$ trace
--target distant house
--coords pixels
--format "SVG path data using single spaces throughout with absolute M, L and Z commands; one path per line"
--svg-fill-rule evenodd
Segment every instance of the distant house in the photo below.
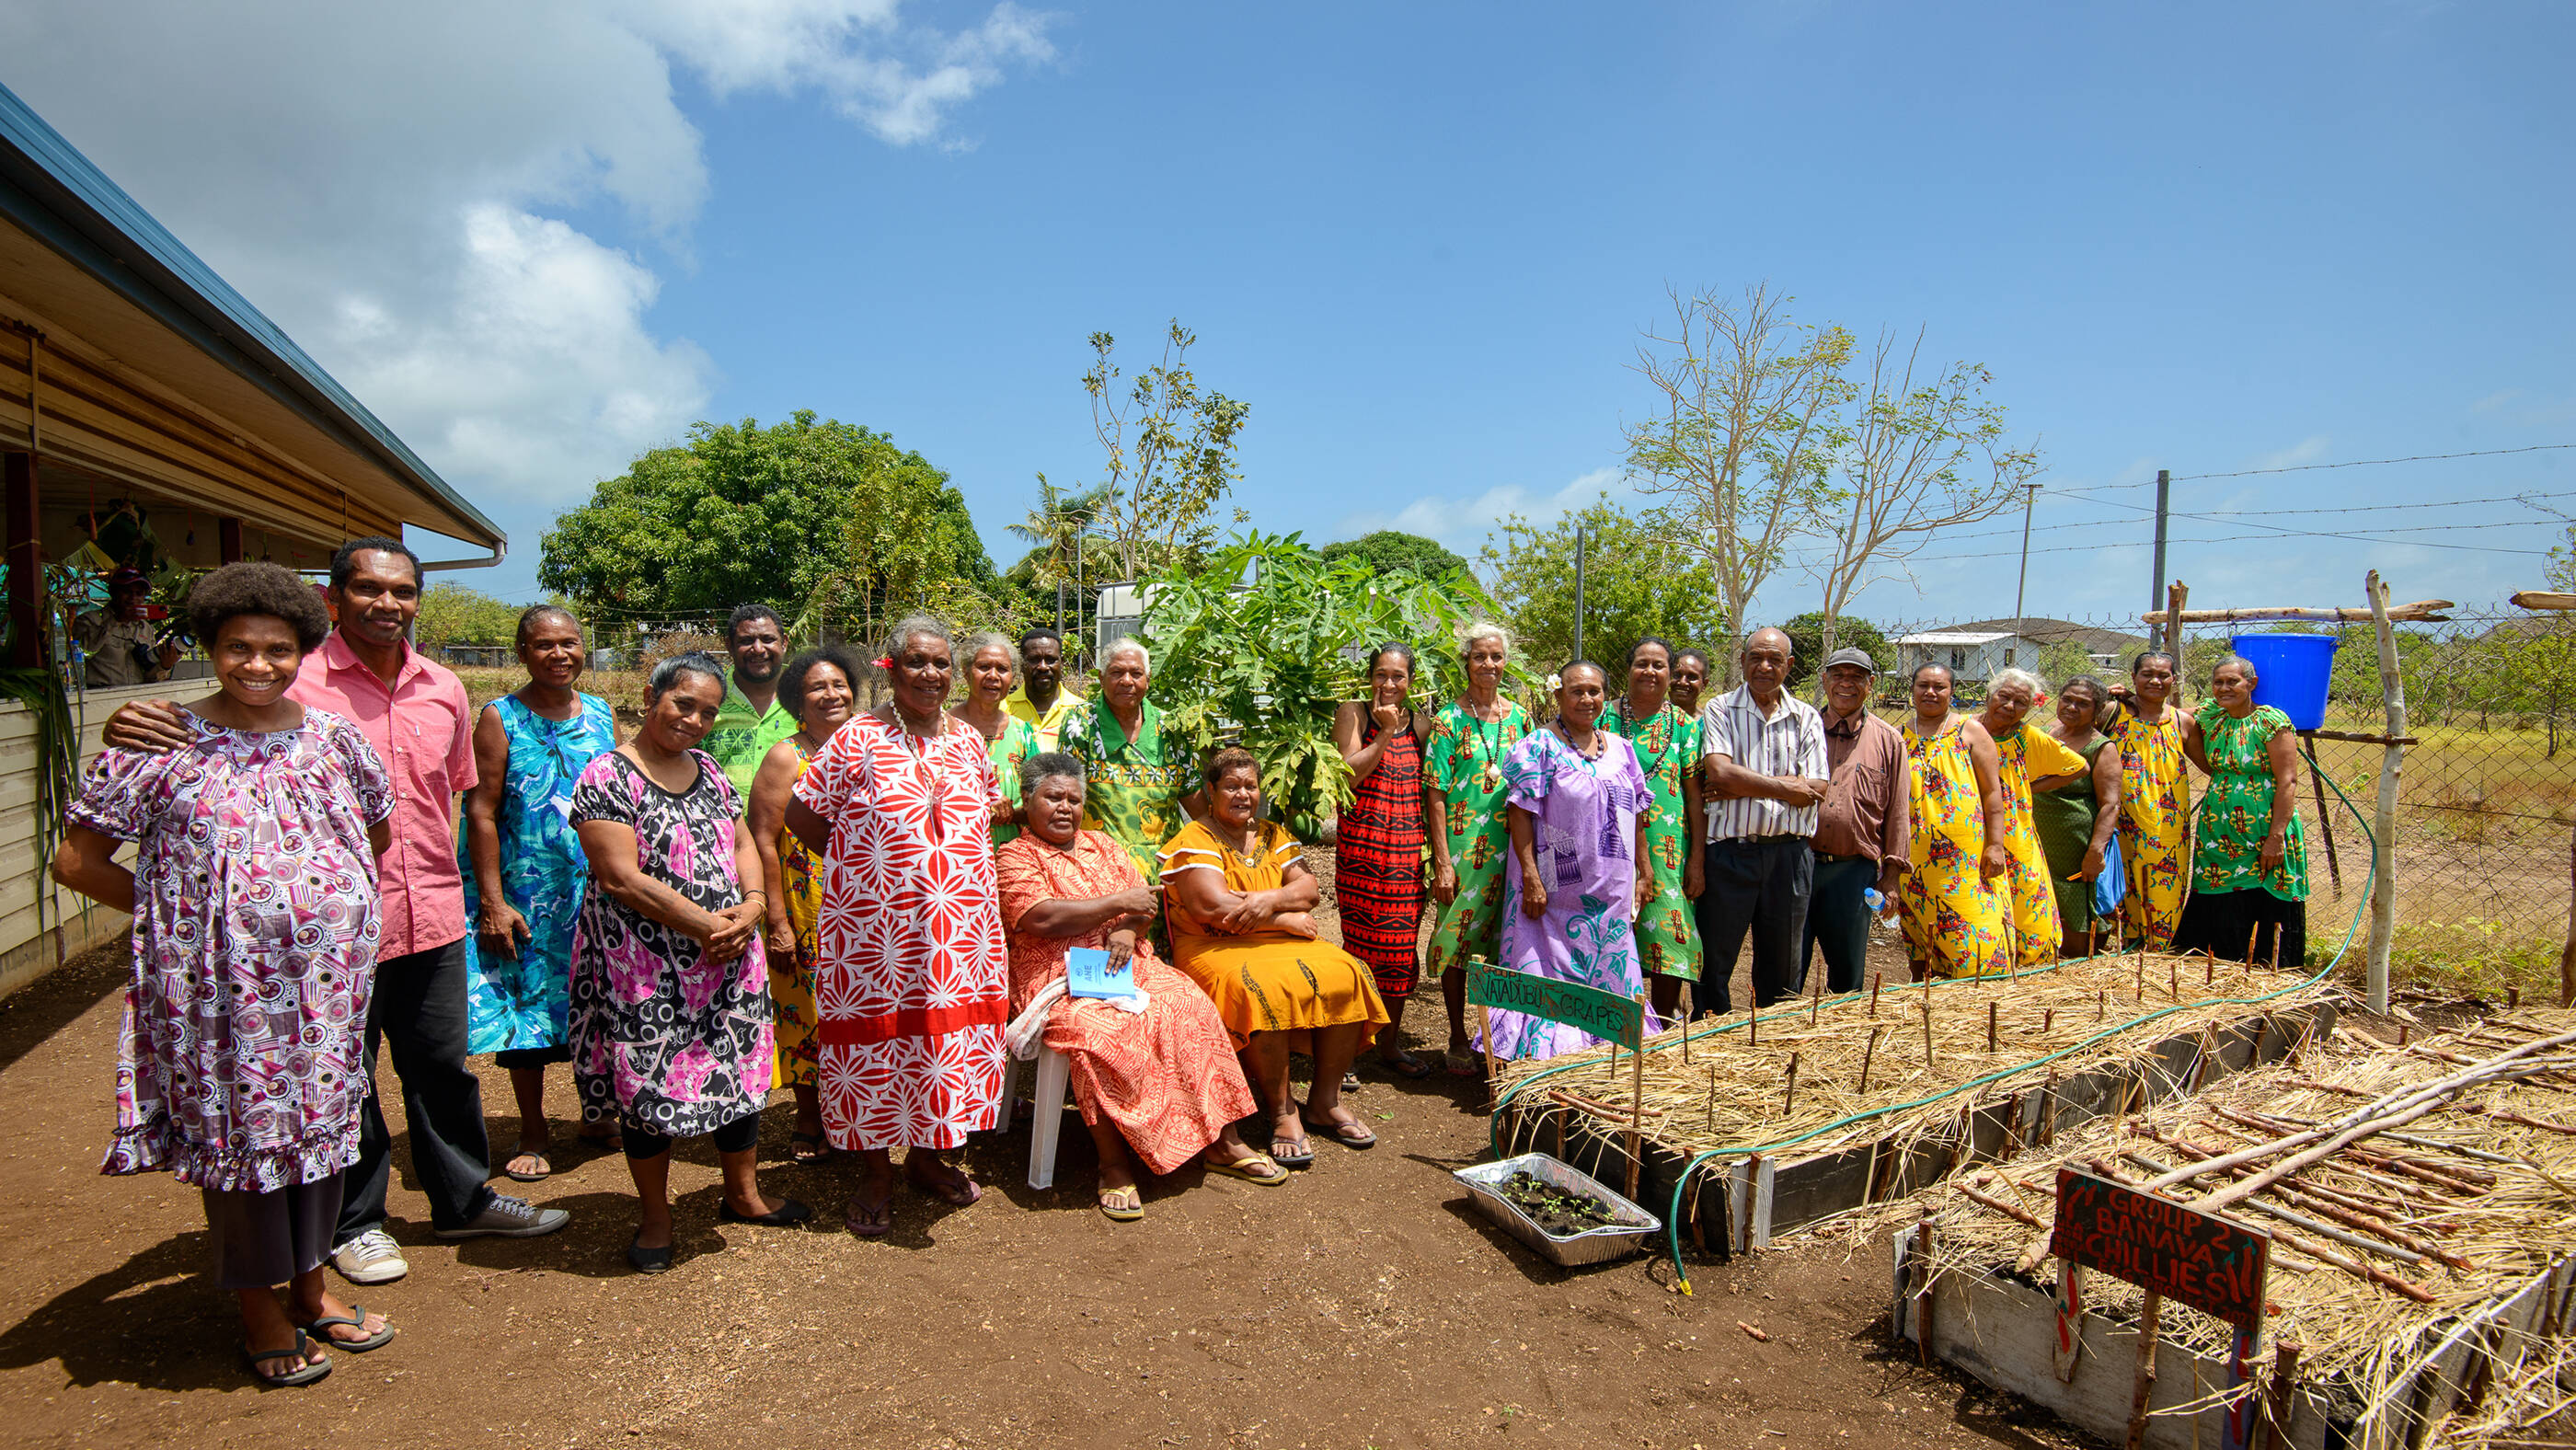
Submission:
M 1957 682 L 1982 684 L 2004 669 L 2018 667 L 2047 675 L 2044 663 L 2065 663 L 2068 645 L 2080 650 L 2089 666 L 2097 670 L 2121 669 L 2129 655 L 2148 646 L 2145 637 L 2059 619 L 2033 617 L 1969 622 L 1902 636 L 1896 640 L 1899 672 L 1908 673 L 1928 662 L 1948 667 Z

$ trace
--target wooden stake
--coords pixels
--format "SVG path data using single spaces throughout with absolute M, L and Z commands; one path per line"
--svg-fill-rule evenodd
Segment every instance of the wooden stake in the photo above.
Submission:
M 1923 1019 L 1923 1032 L 1927 1071 L 1932 1067 L 1934 1060 L 1933 1052 L 1932 1003 L 1928 993 L 1921 1003 Z
M 2055 1304 L 2055 1336 L 2052 1343 L 2052 1369 L 2061 1383 L 2071 1383 L 2077 1369 L 2083 1344 L 2081 1337 L 2083 1269 L 2071 1259 L 2062 1259 Z
M 1987 1051 L 1991 1053 L 1996 1052 L 1999 1046 L 1999 1003 L 1990 999 L 1987 1028 Z
M 1632 1201 L 1636 1198 L 1642 1165 L 1642 1118 L 1643 1104 L 1642 1083 L 1643 1045 L 1641 1040 L 1639 1049 L 1631 1053 L 1631 1118 L 1628 1136 L 1629 1163 L 1626 1178 L 1626 1194 Z M 1642 989 L 1637 998 L 1642 1010 L 1647 1006 L 1648 994 Z
M 1878 1024 L 1873 1027 L 1865 1049 L 1859 1075 L 1858 1094 L 1864 1097 L 1867 1093 L 1872 1059 L 1881 1034 L 1886 1028 L 1886 1024 Z M 1714 1096 L 1714 1070 L 1712 1070 L 1712 1100 Z
M 2396 813 L 2404 746 L 2392 743 L 2384 746 L 2374 814 L 2374 875 L 2370 904 L 2371 925 L 2366 968 L 2367 1005 L 2374 1014 L 2387 1012 L 2389 954 L 2394 928 Z M 2365 579 L 2377 639 L 2387 738 L 2392 742 L 2407 736 L 2402 672 L 2391 617 L 2388 591 L 2375 569 Z
M 2136 1000 L 2142 1005 L 2144 1001 L 2144 973 L 2146 962 L 2146 952 L 2140 951 L 2136 971 L 2135 988 Z
M 2105 1020 L 2107 1016 L 2107 989 L 2101 989 L 2097 1003 L 2097 1022 Z
M 2519 988 L 2508 986 L 2508 1010 L 2518 1010 L 2519 1004 Z
M 1883 972 L 1874 972 L 1872 978 L 1871 994 L 1869 1016 L 1874 1019 L 1878 1014 L 1878 1004 L 1881 987 L 1883 983 Z
M 1800 1052 L 1793 1051 L 1786 1073 L 1786 1088 L 1783 1111 L 1784 1118 L 1790 1115 L 1793 1109 L 1795 1091 L 1800 1063 Z
M 2041 1129 L 2038 1144 L 2043 1147 L 2053 1144 L 2057 1094 L 2057 1066 L 2051 1064 L 2043 1091 Z
M 2293 1399 L 2296 1367 L 2301 1354 L 2301 1345 L 2295 1341 L 2280 1341 L 2276 1346 L 2274 1368 L 2270 1383 L 2266 1418 L 2268 1425 L 2266 1440 L 2269 1450 L 2288 1450 L 2294 1410 Z
M 1482 1043 L 1487 1073 L 1488 1097 L 1488 1112 L 1499 1102 L 1499 1067 L 1491 1033 L 1489 1013 L 1486 1007 L 1480 1005 L 1475 1008 L 1478 1033 Z
M 2158 1323 L 2160 1312 L 2160 1295 L 2150 1290 L 2144 1296 L 2138 1327 L 2139 1346 L 2131 1409 L 2125 1443 L 2128 1450 L 2142 1450 L 2149 1405 L 2156 1378 L 2155 1354 L 2158 1341 Z
M 1913 1252 L 1915 1262 L 1918 1347 L 1918 1362 L 1927 1368 L 1932 1358 L 1934 1279 L 1931 1257 L 1934 1243 L 1934 1220 L 1928 1209 L 1917 1228 Z
M 1815 987 L 1811 996 L 1810 1023 L 1811 1027 L 1817 1025 L 1824 985 L 1824 975 L 1821 971 L 1814 974 Z
M 2043 1038 L 2049 1036 L 2053 1028 L 2053 1022 L 2054 1008 L 2044 1009 L 2042 1034 Z

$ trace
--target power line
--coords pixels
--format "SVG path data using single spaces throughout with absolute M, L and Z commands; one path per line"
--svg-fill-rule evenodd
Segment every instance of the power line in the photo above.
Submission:
M 2287 530 L 2276 530 L 2265 533 L 2206 538 L 2178 538 L 2169 540 L 2169 544 L 2203 544 L 2257 541 L 2276 541 L 2284 537 L 2327 538 L 2347 541 L 2461 551 L 2483 552 L 2545 557 L 2549 551 L 2421 541 L 2409 538 L 2386 538 L 2361 535 Z M 2145 541 L 2127 540 L 2100 544 L 2072 544 L 2059 547 L 2053 552 L 2086 552 L 2120 548 L 2146 548 Z M 1997 558 L 1997 551 L 1971 551 L 1957 554 L 1913 557 L 1908 562 Z
M 2576 442 L 2436 455 L 2419 455 L 2396 458 L 2280 467 L 2201 475 L 2175 475 L 2171 481 L 2178 482 L 2194 479 L 2216 479 L 2330 469 L 2519 454 L 2541 451 L 2576 449 Z
M 2519 495 L 2479 499 L 2307 509 L 2249 510 L 2228 510 L 2170 516 L 2214 520 L 2323 514 L 2339 515 L 2362 512 L 2461 507 L 2502 503 L 2531 503 L 2541 500 L 2576 498 L 2576 493 Z M 2050 532 L 2074 529 L 2131 526 L 2134 520 L 2102 519 L 2039 526 L 2034 532 Z M 2529 519 L 2477 524 L 2436 524 L 2419 526 L 2424 530 L 2451 529 L 2525 528 L 2534 525 Z M 1943 543 L 1979 538 L 2019 535 L 2019 529 L 2004 529 L 1965 534 L 1940 534 Z M 2114 501 L 2101 501 L 2105 506 L 2127 508 L 2149 513 L 2153 510 Z

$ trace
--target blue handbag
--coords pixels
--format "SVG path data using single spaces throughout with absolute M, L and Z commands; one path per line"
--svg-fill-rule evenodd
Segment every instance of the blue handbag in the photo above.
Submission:
M 2126 877 L 2116 832 L 2106 843 L 2102 870 L 2091 884 L 2094 910 L 2097 916 L 2108 916 L 2116 911 L 2126 896 Z

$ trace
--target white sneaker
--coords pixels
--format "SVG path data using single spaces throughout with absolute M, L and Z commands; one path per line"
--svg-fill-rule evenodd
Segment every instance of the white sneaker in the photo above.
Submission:
M 354 1284 L 373 1285 L 396 1281 L 408 1275 L 408 1265 L 397 1245 L 381 1227 L 367 1230 L 335 1249 L 332 1256 L 332 1265 L 344 1279 Z
M 459 1227 L 433 1230 L 435 1236 L 446 1242 L 486 1236 L 525 1238 L 549 1234 L 562 1228 L 570 1221 L 568 1211 L 551 1208 L 536 1208 L 524 1200 L 496 1193 L 475 1217 Z

